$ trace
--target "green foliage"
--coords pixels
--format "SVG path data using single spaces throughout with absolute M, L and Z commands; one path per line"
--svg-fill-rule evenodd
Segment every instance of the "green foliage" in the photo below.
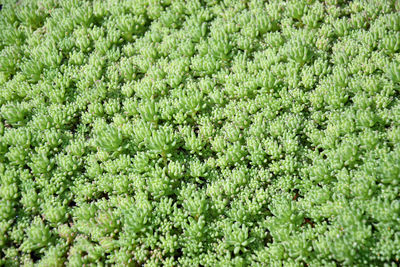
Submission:
M 400 1 L 360 0 L 221 1 L 145 0 L 126 1 L 108 0 L 21 0 L 2 2 L 0 15 L 0 266 L 321 266 L 398 266 L 400 257 Z

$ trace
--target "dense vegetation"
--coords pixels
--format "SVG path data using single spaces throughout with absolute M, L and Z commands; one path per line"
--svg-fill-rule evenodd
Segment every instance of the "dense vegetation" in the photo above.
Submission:
M 136 266 L 381 266 L 397 266 L 400 254 L 400 1 L 378 0 L 293 0 L 289 1 L 199 0 L 186 1 L 164 0 L 105 1 L 53 0 L 3 0 L 0 23 L 0 266 L 99 266 L 103 265 Z

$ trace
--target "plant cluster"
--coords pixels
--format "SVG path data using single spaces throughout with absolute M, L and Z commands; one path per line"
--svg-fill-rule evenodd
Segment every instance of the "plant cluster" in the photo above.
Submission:
M 240 0 L 138 0 L 132 1 L 104 0 L 3 0 L 0 17 L 0 266 L 301 266 L 398 266 L 400 255 L 400 4 L 397 0 L 288 0 Z

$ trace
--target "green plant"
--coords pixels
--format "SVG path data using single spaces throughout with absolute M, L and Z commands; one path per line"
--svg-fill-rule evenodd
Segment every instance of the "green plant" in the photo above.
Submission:
M 91 1 L 85 0 L 6 0 L 1 3 L 0 23 L 0 266 L 316 266 L 397 266 L 400 256 L 400 97 L 400 7 L 398 1 L 358 0 L 353 1 L 333 0 L 248 1 L 182 0 Z

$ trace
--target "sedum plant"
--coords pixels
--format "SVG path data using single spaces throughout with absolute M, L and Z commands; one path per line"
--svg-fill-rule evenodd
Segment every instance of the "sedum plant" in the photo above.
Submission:
M 400 2 L 396 0 L 288 0 L 223 0 L 143 0 L 129 1 L 107 0 L 2 0 L 0 8 L 0 266 L 380 266 L 399 266 L 400 253 Z

